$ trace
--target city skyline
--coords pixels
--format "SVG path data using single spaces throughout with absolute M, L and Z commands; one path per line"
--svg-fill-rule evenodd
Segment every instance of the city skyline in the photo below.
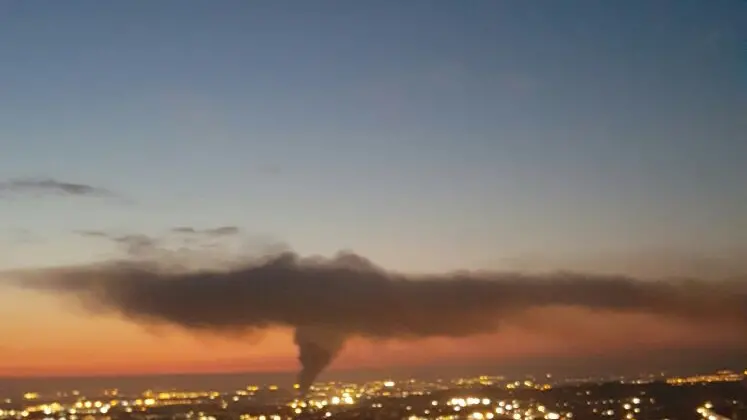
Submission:
M 352 250 L 387 269 L 410 273 L 441 273 L 461 269 L 532 272 L 560 270 L 612 273 L 644 278 L 678 276 L 713 281 L 747 274 L 747 196 L 744 190 L 747 125 L 746 5 L 742 2 L 636 1 L 605 5 L 587 0 L 542 5 L 516 1 L 476 2 L 468 6 L 446 1 L 314 3 L 223 1 L 218 6 L 196 1 L 44 4 L 10 1 L 0 6 L 0 59 L 13 65 L 0 67 L 0 250 L 1 271 L 83 265 L 121 258 L 190 258 L 196 265 L 288 248 L 306 257 Z M 144 328 L 113 316 L 92 316 L 69 300 L 0 285 L 0 328 L 0 376 L 139 372 L 296 370 L 296 356 L 290 329 L 274 327 L 244 341 L 201 336 L 168 328 Z M 516 324 L 475 338 L 377 341 L 352 338 L 332 368 L 451 364 L 466 359 L 487 365 L 600 354 L 618 357 L 635 350 L 728 349 L 744 355 L 744 343 L 728 331 L 695 327 L 642 315 L 591 315 L 579 309 L 561 313 L 539 310 L 536 316 L 573 320 L 584 332 L 573 341 Z

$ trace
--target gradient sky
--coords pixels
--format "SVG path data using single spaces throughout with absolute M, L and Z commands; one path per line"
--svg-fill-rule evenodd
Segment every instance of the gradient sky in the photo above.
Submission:
M 740 273 L 747 246 L 747 3 L 741 1 L 407 1 L 146 1 L 107 2 L 89 1 L 4 1 L 0 7 L 0 179 L 40 177 L 107 188 L 120 198 L 8 196 L 0 199 L 0 268 L 86 263 L 117 251 L 73 232 L 79 229 L 154 235 L 176 226 L 211 227 L 236 224 L 246 233 L 284 242 L 303 254 L 352 249 L 389 268 L 417 271 L 475 268 L 612 270 L 645 275 Z M 0 346 L 0 374 L 71 372 L 295 368 L 291 336 L 278 330 L 249 343 L 203 342 L 175 333 L 163 339 L 121 321 L 87 316 L 53 299 L 26 292 L 1 291 L 0 308 L 0 335 L 17 339 Z M 525 338 L 521 352 L 506 344 L 522 337 L 518 332 L 440 345 L 434 358 L 503 357 L 567 352 L 546 337 Z M 411 362 L 411 344 L 393 343 L 375 357 L 370 345 L 356 342 L 340 361 L 340 366 Z

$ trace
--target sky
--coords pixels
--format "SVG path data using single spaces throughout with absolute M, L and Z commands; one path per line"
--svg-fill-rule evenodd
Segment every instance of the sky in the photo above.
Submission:
M 390 269 L 418 272 L 471 269 L 547 270 L 564 268 L 645 276 L 724 276 L 744 274 L 747 249 L 747 167 L 747 4 L 741 1 L 580 1 L 550 2 L 500 1 L 245 1 L 139 0 L 111 3 L 77 1 L 5 1 L 0 9 L 0 269 L 47 267 L 100 261 L 123 254 L 121 237 L 160 237 L 180 226 L 202 230 L 234 225 L 241 233 L 241 242 L 285 244 L 301 254 L 330 254 L 348 248 Z M 289 332 L 278 328 L 242 342 L 208 339 L 179 332 L 154 333 L 120 319 L 89 316 L 70 302 L 11 288 L 0 293 L 0 333 L 0 376 L 72 373 L 295 369 L 295 352 Z M 463 360 L 508 360 L 574 353 L 563 340 L 538 333 L 508 332 L 430 344 L 420 342 L 350 343 L 335 367 L 416 363 L 413 351 L 427 344 L 435 363 Z M 689 332 L 661 326 L 634 345 L 669 346 L 688 341 Z M 606 334 L 602 351 L 620 351 L 631 343 Z

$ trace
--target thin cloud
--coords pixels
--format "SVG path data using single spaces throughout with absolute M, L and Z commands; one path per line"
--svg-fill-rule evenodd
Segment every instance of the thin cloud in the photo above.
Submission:
M 104 238 L 108 238 L 109 234 L 103 231 L 89 230 L 76 230 L 75 233 L 81 236 L 88 237 Z
M 158 248 L 160 240 L 150 236 L 142 234 L 116 234 L 99 230 L 76 230 L 74 233 L 83 237 L 97 239 L 104 239 L 112 242 L 123 249 L 126 255 L 139 258 L 153 254 Z
M 113 241 L 123 246 L 129 255 L 138 257 L 151 255 L 158 247 L 158 240 L 146 235 L 138 234 L 128 235 L 114 237 L 110 237 Z
M 43 242 L 42 238 L 31 230 L 22 228 L 15 228 L 4 231 L 2 236 L 9 242 L 15 245 L 23 245 L 34 244 Z
M 235 226 L 223 226 L 200 229 L 188 226 L 178 226 L 160 233 L 148 234 L 133 232 L 115 232 L 103 230 L 76 230 L 72 232 L 87 239 L 108 241 L 129 261 L 152 264 L 163 268 L 170 267 L 176 269 L 200 269 L 233 266 L 242 262 L 248 252 L 252 255 L 256 255 L 259 244 L 261 253 L 268 253 L 267 241 L 240 234 L 241 230 Z
M 118 196 L 111 191 L 104 188 L 86 184 L 59 181 L 49 178 L 43 179 L 21 178 L 19 179 L 11 179 L 0 183 L 0 193 L 43 195 L 91 196 L 94 197 L 115 197 Z
M 274 176 L 283 174 L 283 169 L 281 166 L 273 164 L 266 164 L 262 165 L 260 165 L 257 169 L 260 174 L 266 175 L 270 175 Z
M 222 226 L 214 228 L 202 229 L 198 229 L 193 227 L 185 226 L 179 226 L 181 227 L 176 227 L 171 230 L 173 233 L 182 234 L 203 235 L 208 236 L 223 236 L 236 235 L 240 233 L 240 229 L 236 226 Z

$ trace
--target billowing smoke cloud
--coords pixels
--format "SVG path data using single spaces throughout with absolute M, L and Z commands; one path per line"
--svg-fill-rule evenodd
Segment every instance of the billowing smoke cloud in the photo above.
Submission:
M 747 328 L 747 290 L 744 282 L 670 281 L 645 281 L 624 277 L 563 273 L 543 275 L 479 272 L 462 272 L 434 275 L 412 276 L 385 270 L 354 254 L 344 253 L 332 258 L 302 258 L 287 252 L 236 268 L 222 271 L 179 272 L 163 270 L 151 265 L 127 263 L 15 273 L 16 283 L 29 288 L 66 293 L 80 298 L 85 307 L 95 311 L 114 312 L 140 324 L 167 323 L 195 331 L 237 334 L 273 326 L 295 327 L 295 339 L 303 368 L 298 380 L 304 391 L 341 350 L 346 339 L 351 336 L 379 338 L 459 337 L 496 330 L 504 322 L 536 308 L 561 306 L 603 311 L 644 313 L 683 319 L 688 322 L 709 323 L 715 327 Z

